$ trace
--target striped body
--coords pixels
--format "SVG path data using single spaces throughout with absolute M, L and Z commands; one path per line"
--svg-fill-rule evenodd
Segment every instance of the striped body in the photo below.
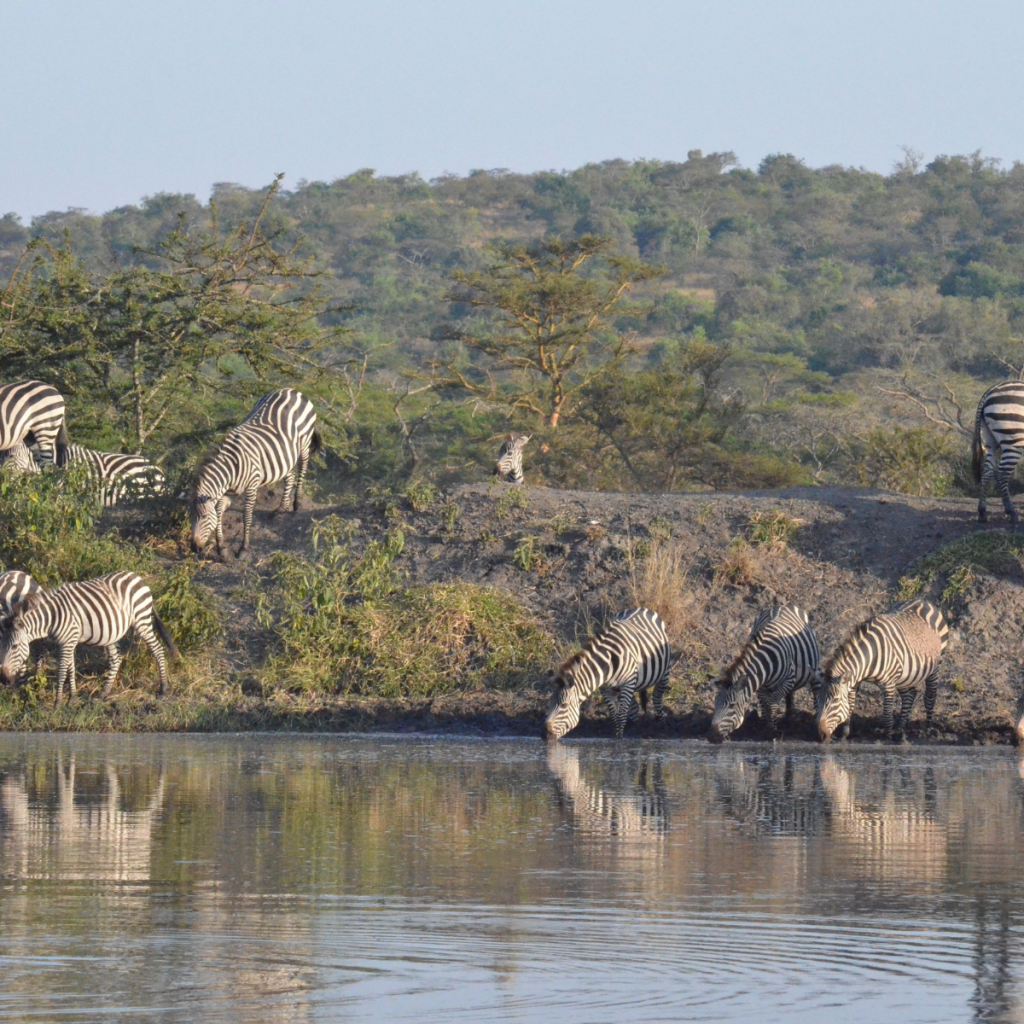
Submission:
M 25 474 L 39 474 L 41 470 L 28 446 L 22 441 L 5 450 L 0 451 L 0 468 L 5 472 L 18 475 Z
M 507 435 L 499 450 L 497 461 L 495 466 L 494 475 L 506 482 L 520 484 L 524 481 L 522 456 L 525 444 L 531 439 L 531 435 L 521 435 L 517 433 L 512 433 Z
M 820 652 L 814 630 L 810 627 L 807 614 L 795 605 L 783 605 L 764 610 L 756 618 L 748 640 L 741 652 L 715 682 L 718 688 L 709 738 L 712 742 L 720 742 L 741 726 L 747 710 L 756 698 L 759 704 L 762 718 L 773 733 L 784 708 L 787 716 L 792 712 L 794 692 L 806 684 L 816 696 L 819 678 Z
M 315 430 L 316 414 L 312 403 L 299 392 L 289 388 L 270 393 L 261 399 L 242 423 L 228 433 L 217 453 L 197 471 L 189 501 L 189 510 L 193 550 L 203 551 L 215 536 L 218 553 L 223 556 L 223 512 L 231 505 L 227 494 L 242 494 L 244 498 L 242 552 L 249 547 L 254 507 L 259 487 L 286 481 L 279 512 L 291 505 L 296 510 L 309 459 L 320 448 L 320 439 Z
M 37 381 L 24 381 L 0 387 L 0 451 L 5 451 L 22 442 L 38 449 L 44 461 L 57 462 L 59 451 L 67 442 L 64 399 L 54 387 Z
M 86 468 L 90 482 L 101 504 L 105 507 L 112 507 L 125 499 L 163 493 L 166 489 L 166 481 L 159 468 L 140 455 L 105 453 L 70 444 L 66 449 L 63 465 L 80 465 Z
M 586 648 L 563 664 L 555 679 L 555 693 L 544 727 L 545 738 L 558 740 L 578 724 L 582 703 L 599 688 L 608 687 L 613 693 L 616 737 L 622 738 L 627 721 L 638 715 L 634 694 L 639 693 L 645 709 L 647 691 L 653 687 L 654 711 L 659 718 L 663 713 L 663 699 L 667 686 L 670 667 L 670 650 L 664 623 L 655 612 L 644 608 L 634 608 L 618 613 L 603 633 L 588 644 Z
M 6 618 L 12 615 L 15 607 L 29 594 L 37 592 L 41 589 L 36 581 L 29 574 L 18 571 L 9 571 L 0 574 L 0 617 Z
M 818 735 L 827 742 L 840 725 L 847 735 L 858 688 L 864 680 L 877 682 L 883 688 L 883 714 L 886 731 L 895 736 L 904 736 L 919 684 L 924 681 L 926 716 L 931 721 L 937 694 L 937 667 L 948 638 L 948 627 L 939 609 L 929 602 L 919 600 L 902 605 L 890 612 L 871 618 L 857 627 L 826 663 L 817 699 Z M 894 716 L 897 695 L 900 699 L 900 712 Z
M 1011 500 L 1009 490 L 1011 478 L 1024 452 L 1024 381 L 1007 381 L 990 388 L 979 402 L 972 449 L 972 465 L 975 480 L 979 487 L 978 522 L 986 522 L 985 491 L 993 475 L 1007 515 L 1015 527 L 1019 521 Z
M 20 601 L 10 618 L 4 620 L 10 631 L 10 638 L 0 666 L 0 680 L 10 684 L 20 673 L 27 659 L 31 642 L 46 637 L 56 641 L 59 661 L 56 701 L 61 702 L 65 678 L 69 683 L 71 696 L 76 693 L 74 654 L 77 644 L 105 647 L 110 661 L 103 693 L 109 693 L 123 659 L 117 645 L 133 627 L 157 660 L 160 674 L 160 693 L 167 690 L 167 671 L 164 651 L 154 632 L 154 626 L 172 655 L 176 653 L 168 631 L 155 612 L 151 591 L 138 575 L 130 572 L 116 572 L 93 580 L 65 584 L 49 592 L 40 590 Z

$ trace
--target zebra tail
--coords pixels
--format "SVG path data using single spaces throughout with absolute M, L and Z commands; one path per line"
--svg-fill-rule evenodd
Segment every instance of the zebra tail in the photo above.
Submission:
M 982 420 L 981 409 L 979 408 L 975 426 L 972 447 L 972 470 L 975 483 L 980 485 L 983 473 L 986 455 L 986 450 L 982 440 Z
M 67 464 L 68 456 L 69 439 L 66 427 L 66 420 L 62 419 L 56 443 L 56 466 L 63 467 Z
M 310 456 L 317 454 L 322 448 L 322 437 L 318 431 L 314 430 L 312 434 L 310 446 Z
M 161 640 L 171 656 L 175 660 L 180 660 L 180 655 L 170 632 L 159 616 L 153 611 L 153 624 Z

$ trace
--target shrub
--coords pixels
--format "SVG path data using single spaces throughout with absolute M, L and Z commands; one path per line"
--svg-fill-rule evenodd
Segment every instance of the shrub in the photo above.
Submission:
M 390 697 L 426 696 L 458 689 L 516 688 L 538 677 L 551 659 L 552 642 L 510 595 L 499 590 L 466 584 L 439 584 L 404 588 L 395 562 L 405 543 L 397 530 L 357 551 L 349 527 L 333 516 L 320 524 L 311 554 L 300 556 L 279 552 L 269 560 L 269 574 L 250 582 L 260 624 L 273 633 L 276 644 L 258 671 L 264 686 L 282 685 L 291 690 Z
M 862 485 L 882 488 L 909 495 L 941 497 L 949 493 L 955 482 L 963 476 L 959 449 L 953 438 L 929 427 L 906 428 L 896 427 L 890 429 L 878 428 L 867 433 L 861 440 L 854 467 Z
M 792 539 L 801 523 L 778 510 L 768 512 L 754 511 L 748 522 L 748 538 L 752 546 L 783 547 Z

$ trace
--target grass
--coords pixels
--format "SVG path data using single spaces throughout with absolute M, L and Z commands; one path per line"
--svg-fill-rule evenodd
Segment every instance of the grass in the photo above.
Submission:
M 756 547 L 778 547 L 787 545 L 795 535 L 801 522 L 778 510 L 766 512 L 756 511 L 748 519 L 747 538 L 750 544 Z
M 512 485 L 508 487 L 498 499 L 495 508 L 495 515 L 498 520 L 506 519 L 514 510 L 526 511 L 529 507 L 529 499 L 523 486 Z
M 627 553 L 630 592 L 634 605 L 653 609 L 664 619 L 670 636 L 680 638 L 687 634 L 696 617 L 696 604 L 689 578 L 690 564 L 679 545 L 666 539 L 649 541 L 647 554 L 641 558 L 634 550 Z
M 265 573 L 251 577 L 247 589 L 257 609 L 258 622 L 273 636 L 272 650 L 253 673 L 264 694 L 278 688 L 297 693 L 394 697 L 427 696 L 453 691 L 492 688 L 512 691 L 538 679 L 550 664 L 553 642 L 508 592 L 469 584 L 439 584 L 405 587 L 394 562 L 403 549 L 404 536 L 396 530 L 358 549 L 346 523 L 330 518 L 321 522 L 309 555 L 277 553 L 270 558 Z
M 900 600 L 907 600 L 917 596 L 929 585 L 937 580 L 945 582 L 940 599 L 944 603 L 949 603 L 968 592 L 979 572 L 1001 574 L 1024 564 L 1024 537 L 1004 530 L 992 530 L 975 533 L 941 547 L 916 562 L 910 571 L 900 580 L 897 595 Z

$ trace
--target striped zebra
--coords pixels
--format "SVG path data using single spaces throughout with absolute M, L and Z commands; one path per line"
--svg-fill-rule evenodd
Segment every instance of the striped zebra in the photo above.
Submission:
M 28 446 L 22 441 L 9 448 L 0 452 L 0 467 L 3 471 L 17 475 L 28 474 L 39 474 L 41 470 Z
M 522 484 L 524 480 L 522 461 L 523 449 L 527 442 L 531 439 L 531 435 L 523 435 L 516 433 L 511 433 L 506 436 L 499 450 L 498 457 L 493 474 L 503 481 L 518 484 Z
M 37 592 L 41 589 L 33 577 L 26 573 L 18 571 L 8 571 L 0 574 L 0 619 L 6 619 L 12 615 L 16 606 L 29 594 Z
M 31 642 L 46 637 L 56 641 L 59 659 L 56 704 L 61 704 L 65 679 L 69 682 L 71 697 L 77 693 L 74 658 L 77 644 L 105 647 L 109 660 L 102 696 L 109 694 L 123 659 L 117 645 L 133 627 L 157 660 L 160 676 L 160 694 L 166 693 L 168 684 L 166 658 L 154 628 L 172 656 L 178 657 L 171 635 L 155 611 L 150 588 L 134 573 L 122 571 L 87 581 L 65 584 L 49 592 L 40 590 L 25 597 L 4 622 L 10 634 L 0 667 L 0 680 L 10 686 L 20 673 L 27 659 Z
M 544 724 L 544 737 L 558 740 L 578 724 L 582 703 L 599 687 L 608 687 L 614 696 L 615 737 L 622 738 L 627 720 L 632 720 L 639 714 L 633 694 L 638 694 L 645 712 L 647 707 L 647 691 L 652 688 L 655 715 L 661 718 L 671 663 L 669 645 L 664 622 L 655 612 L 645 608 L 632 608 L 618 613 L 602 634 L 588 643 L 584 650 L 574 655 L 561 666 L 554 680 L 555 689 L 550 710 Z
M 883 688 L 883 717 L 886 732 L 896 738 L 904 738 L 919 683 L 924 680 L 926 717 L 931 721 L 937 695 L 937 666 L 947 643 L 948 627 L 940 610 L 928 601 L 918 600 L 901 605 L 889 612 L 869 619 L 855 628 L 824 666 L 816 704 L 818 731 L 822 742 L 828 742 L 838 727 L 842 726 L 842 738 L 847 737 L 859 685 L 866 680 L 877 682 Z M 899 714 L 893 715 L 898 694 L 901 704 Z
M 64 399 L 54 387 L 38 381 L 23 381 L 0 387 L 0 451 L 5 451 L 22 442 L 39 449 L 43 461 L 57 462 L 67 442 Z
M 68 444 L 63 457 L 62 466 L 83 466 L 90 484 L 103 507 L 113 507 L 126 498 L 137 498 L 145 495 L 160 494 L 166 492 L 166 480 L 158 467 L 142 456 L 136 455 L 100 452 L 74 444 Z
M 709 738 L 713 742 L 721 742 L 740 726 L 748 709 L 756 697 L 762 720 L 773 734 L 784 708 L 787 719 L 791 715 L 795 691 L 805 685 L 816 695 L 819 681 L 820 651 L 814 630 L 810 627 L 807 613 L 795 605 L 784 605 L 763 610 L 756 618 L 745 646 L 715 682 L 718 687 Z
M 203 552 L 215 536 L 218 554 L 223 558 L 223 514 L 230 504 L 228 494 L 244 495 L 242 554 L 249 547 L 254 508 L 259 487 L 285 481 L 284 491 L 278 511 L 285 511 L 290 502 L 297 511 L 301 489 L 310 457 L 320 449 L 321 439 L 315 428 L 316 414 L 312 403 L 296 390 L 288 388 L 265 395 L 240 425 L 229 432 L 215 455 L 198 469 L 189 497 L 192 550 Z
M 972 449 L 972 466 L 974 478 L 979 488 L 978 521 L 984 523 L 987 519 L 985 491 L 994 474 L 1006 514 L 1015 528 L 1020 521 L 1011 500 L 1009 491 L 1011 478 L 1024 452 L 1024 381 L 1010 380 L 992 387 L 982 397 L 978 405 Z

